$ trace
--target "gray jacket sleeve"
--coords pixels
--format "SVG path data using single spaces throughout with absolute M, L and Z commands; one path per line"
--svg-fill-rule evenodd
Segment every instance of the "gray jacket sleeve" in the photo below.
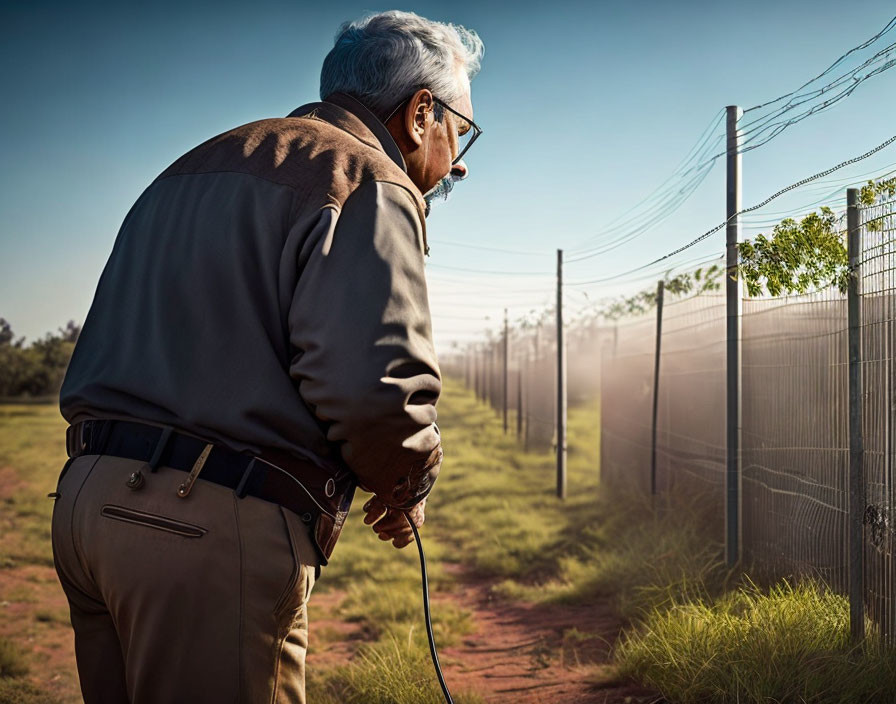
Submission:
M 433 346 L 423 256 L 423 233 L 418 211 L 410 194 L 400 185 L 373 181 L 364 183 L 346 200 L 341 212 L 326 207 L 307 244 L 310 249 L 299 276 L 289 313 L 289 327 L 293 356 L 289 371 L 306 403 L 326 426 L 328 440 L 339 445 L 343 459 L 364 487 L 392 507 L 408 509 L 428 494 L 440 468 L 442 455 L 435 406 L 441 390 L 441 378 Z

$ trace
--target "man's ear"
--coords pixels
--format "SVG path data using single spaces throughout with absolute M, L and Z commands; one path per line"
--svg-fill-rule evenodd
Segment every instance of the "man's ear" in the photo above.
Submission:
M 409 102 L 405 114 L 405 129 L 410 139 L 418 146 L 422 144 L 424 134 L 433 111 L 434 102 L 432 94 L 428 89 L 421 89 L 415 93 Z

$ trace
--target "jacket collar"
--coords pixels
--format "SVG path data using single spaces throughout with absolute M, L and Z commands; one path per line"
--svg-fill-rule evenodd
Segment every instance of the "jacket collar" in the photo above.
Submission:
M 405 162 L 399 148 L 383 122 L 371 111 L 354 97 L 344 93 L 338 92 L 328 96 L 321 102 L 310 103 L 295 109 L 286 117 L 296 117 L 309 116 L 324 120 L 349 133 L 363 143 L 387 154 L 403 171 L 407 171 Z

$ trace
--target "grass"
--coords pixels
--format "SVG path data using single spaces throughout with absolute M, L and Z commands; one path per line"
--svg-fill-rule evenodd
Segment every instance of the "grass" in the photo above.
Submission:
M 0 503 L 0 533 L 4 536 L 0 544 L 0 568 L 31 564 L 53 566 L 50 538 L 50 520 L 54 503 L 46 495 L 55 489 L 57 478 L 66 458 L 64 435 L 66 424 L 55 405 L 0 405 L 0 468 L 5 468 L 4 483 L 13 482 L 12 490 Z
M 555 571 L 557 552 L 565 552 L 577 543 L 580 525 L 592 515 L 598 480 L 597 461 L 599 417 L 596 404 L 571 410 L 568 455 L 568 499 L 562 503 L 555 498 L 555 460 L 552 450 L 522 454 L 514 434 L 503 435 L 498 415 L 466 391 L 460 391 L 449 379 L 444 396 L 441 426 L 446 450 L 445 475 L 433 499 L 440 531 L 456 548 L 456 553 L 479 574 L 535 581 Z
M 810 581 L 793 586 L 785 581 L 765 591 L 749 583 L 709 603 L 691 600 L 675 606 L 653 609 L 640 630 L 629 635 L 617 649 L 621 672 L 635 677 L 657 688 L 671 701 L 682 704 L 739 702 L 743 704 L 847 704 L 892 702 L 896 697 L 896 659 L 891 652 L 883 651 L 871 640 L 863 650 L 849 646 L 849 601 Z
M 451 600 L 458 569 L 494 580 L 496 597 L 534 602 L 588 604 L 610 599 L 628 625 L 616 652 L 617 669 L 594 665 L 595 681 L 631 677 L 658 690 L 672 703 L 850 704 L 896 702 L 896 657 L 871 643 L 861 650 L 849 648 L 846 601 L 814 583 L 772 585 L 763 589 L 724 568 L 720 543 L 707 540 L 700 496 L 650 498 L 611 490 L 598 484 L 599 407 L 596 403 L 569 409 L 568 499 L 556 500 L 554 456 L 550 449 L 523 454 L 513 433 L 504 435 L 499 415 L 450 378 L 438 407 L 446 456 L 443 471 L 427 507 L 427 522 L 422 530 L 431 576 L 434 627 L 439 646 L 455 643 L 474 628 L 469 611 Z M 414 545 L 400 551 L 381 541 L 361 522 L 360 494 L 332 559 L 315 588 L 315 594 L 335 589 L 344 595 L 336 615 L 361 626 L 353 657 L 345 664 L 325 669 L 313 666 L 313 653 L 342 637 L 325 627 L 315 630 L 313 594 L 307 698 L 316 704 L 363 702 L 373 704 L 427 704 L 441 701 L 429 656 L 422 619 L 419 565 Z M 52 565 L 49 540 L 50 492 L 64 458 L 63 423 L 54 406 L 0 406 L 0 464 L 20 486 L 12 500 L 0 505 L 0 568 Z M 20 675 L 0 675 L 0 702 L 41 703 L 51 701 Z M 569 628 L 558 653 L 545 653 L 554 662 L 576 663 L 579 650 L 602 635 Z M 7 661 L 28 667 L 29 654 L 0 639 L 0 674 Z M 39 608 L 32 619 L 43 627 L 67 628 L 65 614 Z M 459 692 L 455 701 L 471 704 L 481 701 L 476 694 Z M 25 589 L 1 597 L 29 597 Z
M 28 673 L 29 669 L 23 652 L 17 645 L 8 639 L 4 638 L 0 638 L 0 680 L 10 678 L 20 677 Z
M 0 704 L 58 704 L 58 700 L 24 679 L 30 670 L 25 652 L 17 645 L 9 639 L 0 637 Z
M 10 679 L 0 678 L 0 704 L 59 704 L 59 700 L 41 689 L 25 680 L 16 678 Z
M 412 636 L 404 641 L 392 635 L 373 643 L 366 643 L 360 647 L 354 659 L 349 665 L 335 668 L 311 680 L 307 692 L 307 701 L 317 703 L 342 702 L 346 704 L 394 704 L 398 703 L 441 704 L 444 700 L 434 676 L 425 642 Z M 476 694 L 462 693 L 452 697 L 459 704 L 480 704 L 484 701 Z
M 5 497 L 0 502 L 0 570 L 33 570 L 35 566 L 46 568 L 53 565 L 49 526 L 54 502 L 45 495 L 55 489 L 57 477 L 65 461 L 64 431 L 66 424 L 55 405 L 34 403 L 0 404 L 0 467 Z M 34 655 L 20 643 L 33 635 L 32 625 L 23 621 L 18 626 L 20 633 L 18 639 L 0 638 L 0 704 L 58 704 L 58 698 L 29 680 L 39 669 Z M 33 619 L 44 627 L 58 628 L 69 638 L 68 615 L 41 608 Z M 37 601 L 32 590 L 23 585 L 8 587 L 0 596 L 0 602 L 28 604 Z M 45 577 L 34 572 L 25 579 L 31 584 L 44 583 Z M 74 680 L 75 675 L 72 671 L 68 676 Z
M 648 498 L 634 493 L 615 492 L 604 489 L 592 503 L 591 509 L 579 526 L 577 541 L 555 547 L 553 567 L 547 580 L 532 584 L 509 578 L 498 587 L 499 592 L 508 597 L 547 602 L 580 603 L 609 598 L 614 601 L 619 614 L 627 620 L 636 619 L 653 608 L 691 598 L 699 599 L 720 593 L 731 579 L 722 562 L 721 545 L 708 540 L 702 529 L 698 497 L 690 497 L 686 500 L 664 497 L 654 506 Z
M 366 633 L 370 638 L 379 639 L 384 636 L 405 637 L 414 630 L 422 627 L 422 609 L 419 594 L 419 576 L 413 586 L 391 583 L 385 591 L 382 584 L 368 581 L 351 587 L 339 608 L 340 614 L 346 621 L 364 623 Z M 446 646 L 456 644 L 462 636 L 471 633 L 473 629 L 469 611 L 452 604 L 443 602 L 434 607 L 433 628 L 437 643 Z

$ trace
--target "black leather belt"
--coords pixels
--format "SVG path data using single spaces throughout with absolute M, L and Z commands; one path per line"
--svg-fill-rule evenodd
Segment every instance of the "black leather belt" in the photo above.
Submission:
M 141 470 L 152 472 L 162 466 L 189 472 L 177 493 L 184 498 L 188 496 L 197 477 L 233 489 L 239 498 L 249 495 L 280 505 L 298 515 L 306 524 L 313 525 L 312 535 L 325 564 L 337 539 L 353 496 L 355 483 L 352 475 L 344 470 L 324 468 L 291 456 L 276 463 L 265 457 L 242 454 L 230 449 L 172 429 L 138 422 L 107 419 L 82 421 L 68 428 L 66 436 L 67 453 L 72 458 L 87 454 L 102 454 L 138 460 L 148 463 Z M 136 471 L 128 485 L 137 490 L 142 482 Z

